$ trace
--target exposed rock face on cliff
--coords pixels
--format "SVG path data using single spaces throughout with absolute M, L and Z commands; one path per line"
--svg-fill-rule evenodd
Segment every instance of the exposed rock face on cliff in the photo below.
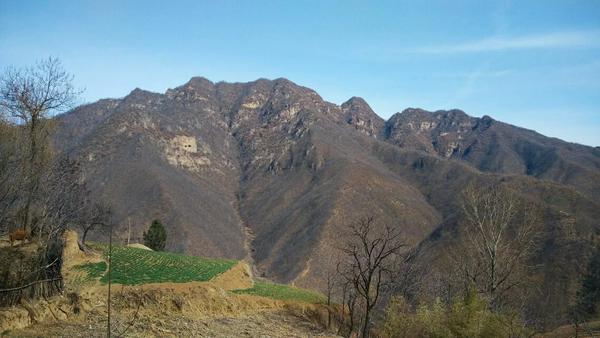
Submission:
M 401 147 L 421 150 L 431 154 L 436 154 L 442 157 L 463 160 L 479 170 L 506 174 L 527 175 L 570 185 L 592 197 L 600 195 L 600 155 L 598 149 L 543 136 L 534 131 L 521 128 L 497 121 L 488 116 L 477 118 L 471 117 L 459 110 L 429 112 L 423 110 L 410 108 L 394 115 L 386 122 L 385 131 L 386 140 Z
M 344 121 L 355 128 L 357 130 L 367 135 L 377 138 L 381 138 L 385 121 L 374 112 L 364 99 L 357 97 L 353 97 L 342 104 L 341 106 Z
M 161 94 L 136 89 L 122 99 L 104 100 L 83 106 L 57 118 L 61 122 L 57 137 L 57 148 L 79 159 L 84 163 L 85 178 L 96 195 L 111 201 L 122 237 L 126 236 L 128 223 L 132 223 L 132 238 L 139 237 L 152 219 L 160 218 L 168 229 L 167 249 L 193 254 L 238 258 L 251 254 L 261 273 L 280 281 L 311 285 L 322 281 L 344 226 L 362 216 L 373 215 L 380 222 L 401 227 L 409 243 L 416 245 L 452 226 L 458 209 L 457 195 L 470 182 L 506 182 L 528 198 L 543 204 L 549 225 L 553 222 L 552 215 L 564 212 L 576 218 L 575 228 L 582 233 L 598 231 L 600 184 L 600 149 L 565 142 L 493 120 L 489 117 L 474 118 L 458 110 L 430 112 L 419 109 L 408 109 L 391 117 L 387 122 L 377 116 L 363 99 L 355 97 L 339 106 L 325 101 L 314 91 L 284 79 L 262 80 L 246 83 L 215 83 L 203 78 L 192 78 L 188 83 Z M 245 245 L 247 232 L 253 235 L 250 245 Z

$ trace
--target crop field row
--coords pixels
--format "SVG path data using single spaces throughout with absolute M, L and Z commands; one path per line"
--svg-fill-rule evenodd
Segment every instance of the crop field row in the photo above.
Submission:
M 88 279 L 92 280 L 97 279 L 103 276 L 107 269 L 107 265 L 106 262 L 100 262 L 96 263 L 89 263 L 76 266 L 74 268 L 81 271 L 87 272 L 87 279 Z
M 156 252 L 133 247 L 119 246 L 113 246 L 112 253 L 112 259 L 111 278 L 112 282 L 125 285 L 135 285 L 151 283 L 172 282 L 178 283 L 196 281 L 207 281 L 233 267 L 238 262 L 234 260 L 205 258 L 165 252 Z M 296 301 L 314 303 L 324 303 L 324 296 L 316 292 L 286 285 L 266 282 L 256 282 L 252 288 L 232 291 L 238 294 L 248 294 L 286 301 Z M 108 280 L 108 266 L 106 262 L 82 264 L 74 268 L 87 272 L 87 280 L 99 280 L 106 284 Z M 108 261 L 108 248 L 107 244 L 93 243 L 90 247 L 102 252 L 106 261 Z
M 127 285 L 134 285 L 150 283 L 175 282 L 207 281 L 233 267 L 238 262 L 234 260 L 205 258 L 164 252 L 156 252 L 137 248 L 121 246 L 113 246 L 112 254 L 111 282 Z M 84 264 L 78 268 L 88 272 L 89 277 L 100 278 L 100 282 L 108 283 L 108 274 L 106 270 L 106 266 L 96 263 Z M 108 262 L 108 245 L 95 243 L 92 247 L 103 252 L 105 258 Z
M 244 294 L 248 294 L 266 297 L 274 299 L 289 301 L 296 301 L 314 303 L 322 303 L 326 300 L 324 296 L 316 292 L 310 290 L 298 288 L 282 284 L 262 282 L 255 282 L 254 286 L 249 289 L 234 290 L 233 293 Z

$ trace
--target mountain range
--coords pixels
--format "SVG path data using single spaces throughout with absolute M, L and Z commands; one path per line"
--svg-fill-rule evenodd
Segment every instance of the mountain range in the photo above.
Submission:
M 325 101 L 314 91 L 285 79 L 261 80 L 245 83 L 214 82 L 196 76 L 182 86 L 159 93 L 135 89 L 122 99 L 105 99 L 78 107 L 55 118 L 60 122 L 56 135 L 56 146 L 59 151 L 81 160 L 84 178 L 96 197 L 112 202 L 120 240 L 130 237 L 137 241 L 153 219 L 160 218 L 167 227 L 167 250 L 197 255 L 252 259 L 259 273 L 274 280 L 306 286 L 322 286 L 343 229 L 358 218 L 371 215 L 380 223 L 400 227 L 408 243 L 416 246 L 427 241 L 439 242 L 451 235 L 459 208 L 458 195 L 468 183 L 483 184 L 500 182 L 542 207 L 546 232 L 553 233 L 569 219 L 570 232 L 583 237 L 600 233 L 600 149 L 567 142 L 495 120 L 489 116 L 473 117 L 460 110 L 429 111 L 411 108 L 395 114 L 386 121 L 376 114 L 362 98 L 354 97 L 340 105 Z M 552 260 L 549 252 L 539 260 Z

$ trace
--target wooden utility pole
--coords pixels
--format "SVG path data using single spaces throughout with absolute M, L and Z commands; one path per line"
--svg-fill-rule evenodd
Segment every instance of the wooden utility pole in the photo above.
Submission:
M 107 310 L 107 314 L 108 318 L 107 323 L 107 337 L 110 338 L 111 336 L 111 276 L 112 244 L 112 239 L 113 225 L 111 220 L 110 222 L 109 241 L 108 267 L 108 289 Z
M 129 216 L 128 218 L 128 230 L 127 245 L 131 244 L 130 243 L 131 228 L 131 224 Z

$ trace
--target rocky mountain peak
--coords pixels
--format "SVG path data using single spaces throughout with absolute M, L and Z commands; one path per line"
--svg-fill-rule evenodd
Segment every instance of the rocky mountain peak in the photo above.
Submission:
M 156 102 L 160 101 L 162 94 L 153 92 L 138 88 L 137 87 L 126 96 L 124 97 L 121 103 L 132 107 L 140 109 L 144 109 Z
M 368 104 L 363 98 L 355 96 L 353 96 L 341 105 L 342 109 L 349 109 L 367 111 L 374 113 L 371 108 Z
M 354 96 L 342 104 L 340 107 L 342 111 L 343 120 L 348 124 L 353 126 L 357 130 L 370 136 L 379 137 L 383 130 L 384 124 L 384 120 L 375 113 L 363 98 Z
M 433 112 L 428 111 L 418 108 L 408 108 L 401 112 L 394 115 L 387 121 L 385 136 L 391 142 L 402 146 L 415 148 L 430 153 L 436 153 L 444 157 L 451 157 L 457 155 L 467 147 L 464 139 L 471 138 L 472 129 L 477 125 L 478 119 L 469 116 L 462 111 L 457 109 L 449 110 L 440 110 Z
M 181 86 L 177 87 L 173 89 L 169 89 L 164 93 L 168 97 L 180 101 L 186 101 L 190 102 L 195 101 L 208 101 L 210 97 L 214 95 L 215 89 L 215 84 L 211 81 L 206 78 L 202 77 L 192 77 L 188 82 Z
M 154 93 L 137 87 L 129 93 L 126 97 L 138 97 L 142 96 L 156 94 Z
M 210 88 L 214 87 L 214 83 L 208 79 L 204 77 L 198 76 L 194 77 L 192 77 L 187 83 L 183 85 L 183 87 L 192 88 Z
M 433 113 L 429 111 L 419 108 L 414 108 L 410 107 L 405 109 L 401 112 L 394 114 L 389 120 L 389 122 L 394 121 L 413 119 L 430 119 L 433 117 Z

